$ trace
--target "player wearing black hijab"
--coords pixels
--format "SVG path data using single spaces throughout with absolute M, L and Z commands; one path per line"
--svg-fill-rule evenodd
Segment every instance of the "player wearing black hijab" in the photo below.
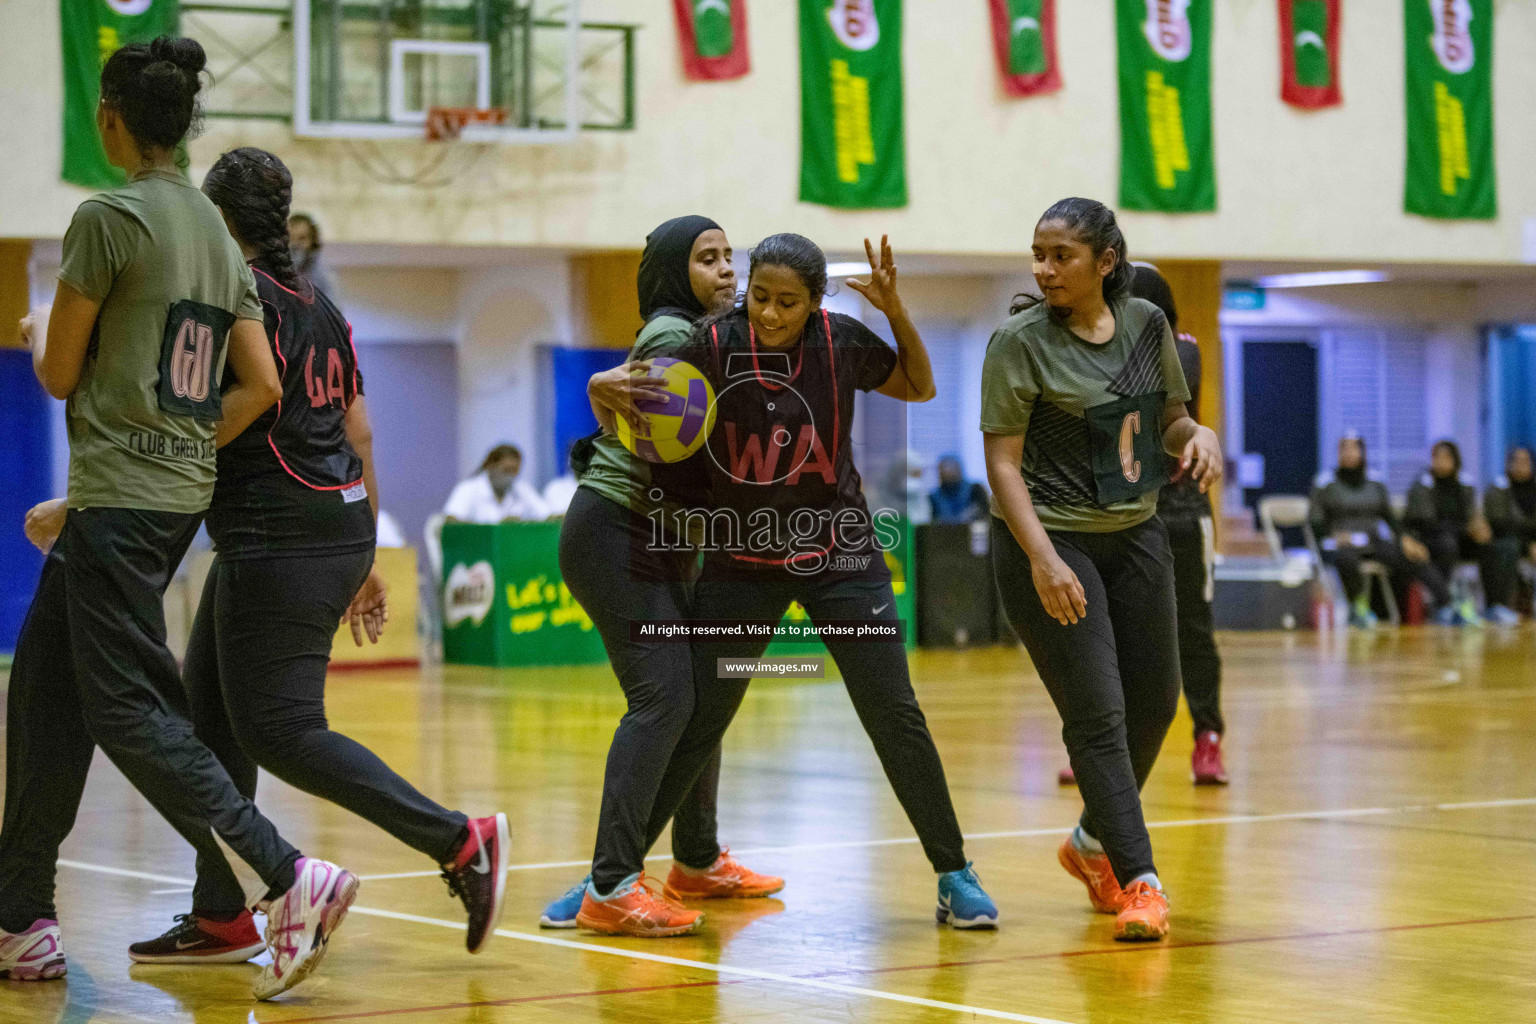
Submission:
M 561 528 L 560 559 L 563 579 L 598 627 L 629 706 L 614 735 L 607 763 L 592 874 L 547 907 L 540 921 L 546 927 L 583 927 L 645 937 L 681 934 L 697 928 L 704 916 L 673 898 L 760 897 L 780 890 L 783 880 L 750 872 L 718 845 L 714 820 L 720 752 L 716 743 L 704 773 L 678 808 L 673 825 L 674 865 L 662 894 L 645 886 L 646 824 L 677 741 L 694 710 L 694 689 L 689 644 L 635 640 L 630 633 L 632 621 L 688 619 L 697 557 L 689 536 L 652 537 L 653 522 L 698 501 L 707 483 L 699 455 L 674 465 L 654 464 L 629 453 L 611 432 L 617 415 L 635 416 L 634 401 L 649 396 L 648 359 L 679 356 L 695 321 L 736 296 L 728 238 L 713 220 L 690 215 L 665 222 L 649 235 L 636 282 L 641 311 L 646 321 L 625 365 L 594 377 L 589 388 L 594 410 L 606 429 L 572 454 L 580 484 Z

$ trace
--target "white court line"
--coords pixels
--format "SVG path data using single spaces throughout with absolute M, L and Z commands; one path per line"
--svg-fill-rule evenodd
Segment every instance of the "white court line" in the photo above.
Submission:
M 1502 800 L 1307 811 L 1254 815 L 1239 815 L 1146 822 L 1149 829 L 1304 820 L 1321 820 L 1431 811 L 1446 811 L 1536 806 L 1536 798 L 1515 798 Z M 908 837 L 733 849 L 733 854 L 739 856 L 918 844 L 918 837 Z M 993 839 L 1038 837 L 1064 834 L 1074 828 L 1075 823 L 1056 827 L 963 834 L 966 841 Z M 589 867 L 591 860 L 530 863 L 509 865 L 508 871 L 521 871 Z M 441 873 L 434 870 L 359 876 L 367 881 L 432 877 Z M 672 855 L 663 853 L 647 856 L 646 861 L 670 860 Z
M 607 946 L 497 928 L 495 936 L 539 944 L 699 970 L 730 977 L 762 981 L 832 992 L 840 994 L 946 1010 L 974 1016 L 1038 1024 L 1066 1024 L 1059 1020 L 931 999 L 742 967 L 691 960 L 618 947 Z M 354 906 L 351 913 L 465 931 L 466 924 L 421 916 Z
M 980 1017 L 1025 1022 L 1029 1024 L 1066 1024 L 1058 1020 L 930 999 L 737 966 L 703 962 L 498 928 L 495 935 L 519 941 L 693 969 L 721 975 L 938 1009 Z M 1149 822 L 1149 829 L 1312 819 L 1322 820 L 1430 811 L 1445 811 L 1536 806 L 1536 797 L 1483 801 L 1326 810 L 1260 815 L 1244 815 Z M 59 865 L 80 870 L 184 886 L 193 884 L 187 879 L 60 859 Z M 354 905 L 352 913 L 462 931 L 467 927 L 462 923 Z M 915 838 L 761 848 L 740 851 L 744 854 L 888 845 L 917 842 Z M 1012 838 L 1062 834 L 1069 827 L 972 834 L 967 839 Z M 523 871 L 543 867 L 584 866 L 587 861 L 512 866 Z M 377 876 L 373 878 L 417 877 L 425 872 Z
M 844 995 L 903 1003 L 989 1018 L 1037 1024 L 1067 1024 L 1059 1020 L 947 1002 L 749 968 L 683 959 L 618 947 L 613 947 L 497 928 L 495 936 L 533 943 L 699 970 L 720 975 L 834 992 Z M 59 860 L 58 865 L 84 871 L 137 879 L 191 885 L 188 880 L 70 860 Z M 464 923 L 353 905 L 349 913 L 465 931 Z

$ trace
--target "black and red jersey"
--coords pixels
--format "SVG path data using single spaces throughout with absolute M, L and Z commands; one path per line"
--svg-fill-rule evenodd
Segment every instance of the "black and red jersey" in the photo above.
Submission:
M 826 575 L 886 571 L 879 555 L 851 444 L 857 391 L 872 391 L 885 383 L 897 364 L 897 353 L 857 319 L 823 310 L 812 315 L 799 342 L 787 349 L 773 350 L 759 343 L 743 310 L 696 331 L 684 357 L 707 374 L 716 393 L 716 421 L 702 457 L 709 465 L 712 509 L 729 511 L 736 531 L 728 542 L 714 526 L 705 558 L 737 571 Z
M 373 545 L 374 520 L 362 480 L 362 461 L 346 438 L 345 412 L 364 389 L 349 323 L 328 297 L 303 280 L 298 291 L 283 286 L 258 262 L 252 264 L 265 316 L 266 332 L 282 382 L 281 400 L 218 453 L 218 479 L 207 519 L 209 531 L 222 557 L 318 551 L 341 553 Z

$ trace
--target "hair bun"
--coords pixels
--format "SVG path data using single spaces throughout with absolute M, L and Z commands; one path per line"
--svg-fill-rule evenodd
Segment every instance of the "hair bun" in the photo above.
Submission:
M 152 59 L 158 62 L 167 62 L 191 76 L 195 76 L 205 69 L 207 61 L 204 49 L 196 40 L 190 38 L 161 36 L 155 39 L 149 44 L 149 53 Z M 164 73 L 159 71 L 156 65 L 151 65 L 146 71 L 153 74 Z

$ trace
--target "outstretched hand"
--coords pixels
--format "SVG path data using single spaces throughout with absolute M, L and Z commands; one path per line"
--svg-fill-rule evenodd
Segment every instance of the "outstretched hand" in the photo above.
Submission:
M 867 237 L 864 242 L 871 271 L 871 278 L 868 282 L 852 279 L 847 280 L 848 286 L 860 294 L 876 309 L 889 316 L 901 309 L 901 301 L 897 291 L 897 267 L 887 235 L 883 235 L 878 260 L 872 243 Z
M 355 644 L 363 648 L 365 632 L 369 642 L 377 644 L 388 618 L 387 587 L 375 565 L 342 617 L 342 623 L 350 625 Z

